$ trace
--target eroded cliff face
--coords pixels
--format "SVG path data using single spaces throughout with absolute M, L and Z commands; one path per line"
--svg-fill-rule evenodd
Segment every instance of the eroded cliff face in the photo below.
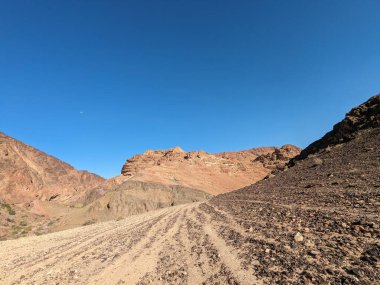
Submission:
M 126 161 L 121 172 L 122 176 L 114 179 L 120 181 L 127 179 L 140 181 L 160 183 L 166 185 L 179 185 L 204 191 L 210 194 L 216 194 L 228 192 L 254 183 L 268 175 L 272 170 L 278 167 L 281 168 L 293 157 L 299 154 L 300 148 L 290 145 L 286 145 L 282 147 L 273 147 L 255 148 L 242 151 L 217 153 L 213 154 L 202 151 L 196 151 L 186 152 L 179 147 L 166 150 L 149 150 L 140 155 L 136 155 Z

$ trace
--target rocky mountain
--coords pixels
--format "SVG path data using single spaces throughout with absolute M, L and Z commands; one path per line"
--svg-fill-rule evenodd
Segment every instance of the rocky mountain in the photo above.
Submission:
M 239 251 L 246 264 L 252 264 L 257 275 L 273 284 L 378 284 L 380 276 L 380 157 L 380 94 L 350 111 L 341 122 L 335 125 L 333 130 L 306 148 L 290 162 L 290 167 L 255 184 L 237 191 L 218 196 L 211 203 L 213 208 L 226 212 L 245 234 L 237 232 L 231 223 L 220 229 L 220 234 L 225 237 L 232 237 L 227 242 Z M 226 220 L 211 208 L 203 207 L 216 219 Z
M 265 177 L 275 168 L 283 168 L 286 163 L 300 152 L 300 148 L 290 145 L 285 145 L 282 147 L 273 147 L 255 148 L 242 151 L 217 153 L 213 154 L 202 151 L 196 151 L 186 152 L 179 147 L 166 150 L 149 150 L 140 155 L 136 155 L 126 161 L 121 172 L 121 176 L 115 178 L 115 180 L 122 181 L 126 179 L 138 181 L 153 182 L 168 185 L 178 185 L 195 189 L 201 190 L 213 195 L 230 191 L 252 184 Z
M 8 136 L 0 132 L 0 199 L 8 203 L 29 203 L 35 200 L 40 200 L 44 201 L 51 200 L 68 201 L 88 190 L 98 186 L 105 181 L 102 177 L 85 171 L 79 171 L 75 169 L 70 165 L 60 160 L 34 148 Z

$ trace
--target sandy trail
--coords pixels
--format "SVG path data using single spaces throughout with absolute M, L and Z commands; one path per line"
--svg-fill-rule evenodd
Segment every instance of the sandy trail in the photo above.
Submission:
M 218 228 L 222 225 L 217 221 L 212 221 L 208 213 L 202 210 L 199 203 L 193 203 L 164 209 L 130 217 L 122 221 L 102 223 L 42 236 L 0 242 L 0 284 L 187 284 L 259 284 L 263 283 L 255 277 L 254 272 L 243 269 L 237 251 L 226 244 L 222 237 L 218 235 Z

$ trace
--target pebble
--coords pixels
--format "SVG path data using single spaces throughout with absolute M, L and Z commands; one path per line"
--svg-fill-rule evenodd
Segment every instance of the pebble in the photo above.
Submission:
M 356 225 L 355 227 L 354 225 L 354 230 L 357 231 L 364 231 L 365 230 L 363 226 Z
M 301 233 L 297 232 L 294 237 L 294 240 L 297 242 L 301 242 L 305 239 L 304 238 Z
M 311 256 L 315 257 L 320 254 L 318 251 L 312 250 L 313 251 L 309 251 L 308 254 Z
M 369 224 L 371 228 L 378 229 L 379 229 L 379 225 L 375 223 L 371 223 Z

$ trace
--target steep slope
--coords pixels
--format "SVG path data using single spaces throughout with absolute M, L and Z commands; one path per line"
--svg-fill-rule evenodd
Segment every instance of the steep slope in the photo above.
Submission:
M 373 97 L 347 114 L 343 121 L 336 125 L 333 130 L 307 148 L 291 162 L 292 167 L 269 179 L 264 180 L 241 190 L 222 195 L 212 200 L 212 206 L 230 214 L 239 227 L 248 232 L 248 236 L 242 235 L 229 225 L 220 228 L 219 235 L 226 237 L 232 237 L 229 244 L 241 250 L 241 255 L 247 264 L 251 264 L 259 276 L 268 277 L 275 283 L 352 284 L 378 284 L 380 280 L 380 216 L 380 94 Z M 221 219 L 220 215 L 214 212 L 215 219 Z M 213 209 L 209 207 L 209 212 L 213 213 Z
M 122 175 L 114 179 L 116 180 L 131 179 L 131 180 L 160 183 L 166 185 L 178 185 L 201 190 L 213 195 L 230 191 L 252 184 L 268 175 L 273 169 L 277 167 L 281 168 L 291 158 L 299 154 L 300 149 L 291 145 L 286 145 L 280 148 L 275 147 L 255 148 L 248 150 L 236 152 L 227 152 L 212 154 L 201 151 L 184 152 L 181 148 L 177 147 L 167 150 L 154 151 L 150 150 L 145 152 L 141 155 L 136 155 L 126 161 L 122 169 Z
M 9 203 L 28 203 L 37 200 L 54 200 L 65 201 L 82 194 L 85 190 L 91 189 L 104 182 L 104 179 L 94 174 L 84 171 L 78 171 L 68 164 L 6 135 L 0 132 L 0 199 Z

